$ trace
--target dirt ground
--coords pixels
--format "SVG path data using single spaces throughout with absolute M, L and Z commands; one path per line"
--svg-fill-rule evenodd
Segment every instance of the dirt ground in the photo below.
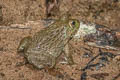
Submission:
M 46 9 L 45 0 L 0 0 L 0 52 L 0 80 L 120 80 L 120 59 L 116 60 L 116 58 L 108 58 L 109 61 L 104 64 L 106 65 L 98 69 L 98 66 L 95 66 L 91 68 L 93 69 L 88 69 L 85 71 L 80 70 L 83 69 L 90 60 L 99 53 L 99 49 L 85 45 L 81 42 L 75 42 L 71 41 L 72 47 L 71 52 L 74 52 L 73 56 L 75 64 L 76 65 L 70 65 L 72 66 L 65 64 L 57 63 L 56 67 L 58 72 L 55 73 L 58 75 L 50 75 L 47 70 L 43 69 L 44 70 L 39 70 L 33 67 L 32 65 L 28 64 L 24 64 L 25 60 L 24 57 L 20 56 L 17 52 L 17 48 L 22 38 L 30 35 L 34 35 L 34 33 L 39 31 L 40 30 L 45 27 L 41 19 L 43 19 L 50 18 L 55 19 L 59 17 L 59 15 L 63 14 L 69 11 L 72 17 L 83 21 L 90 22 L 106 26 L 111 29 L 115 30 L 120 31 L 120 13 L 120 0 L 68 0 L 61 0 L 60 3 L 59 10 L 56 14 L 56 10 L 51 10 L 51 14 L 48 18 L 47 16 Z M 118 54 L 118 51 L 115 51 L 102 49 L 102 51 L 110 52 L 114 54 L 114 55 Z M 87 58 L 84 58 L 84 53 L 91 53 L 91 56 Z M 100 56 L 92 63 L 96 64 L 99 60 Z M 92 53 L 89 51 L 84 48 L 91 49 Z M 64 54 L 63 56 L 62 54 L 61 59 L 63 58 Z

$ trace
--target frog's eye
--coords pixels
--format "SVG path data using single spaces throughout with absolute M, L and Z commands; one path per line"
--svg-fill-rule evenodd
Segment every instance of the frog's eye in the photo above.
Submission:
M 74 25 L 75 25 L 75 21 L 72 21 L 71 24 Z
M 70 21 L 69 24 L 71 28 L 74 28 L 76 25 L 76 21 Z

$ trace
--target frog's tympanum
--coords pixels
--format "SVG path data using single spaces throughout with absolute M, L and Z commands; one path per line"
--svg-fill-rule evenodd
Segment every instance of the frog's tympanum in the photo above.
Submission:
M 74 63 L 72 57 L 71 53 L 69 51 L 69 44 L 68 44 L 69 42 L 73 37 L 76 33 L 79 28 L 79 21 L 75 19 L 70 19 L 68 15 L 63 15 L 65 16 L 59 17 L 61 18 L 57 20 L 52 24 L 36 33 L 35 34 L 33 37 L 26 37 L 22 39 L 18 48 L 18 52 L 23 52 L 25 57 L 28 61 L 29 63 L 34 65 L 36 67 L 40 69 L 47 67 L 52 68 L 55 66 L 56 62 L 56 61 L 61 54 L 64 53 L 65 53 L 65 56 L 67 60 L 68 64 L 72 64 Z

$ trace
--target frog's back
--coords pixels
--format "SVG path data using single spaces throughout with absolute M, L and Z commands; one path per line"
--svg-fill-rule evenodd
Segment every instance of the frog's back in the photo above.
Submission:
M 44 65 L 42 64 L 46 65 L 50 65 L 52 61 L 50 60 L 54 57 L 57 57 L 55 58 L 59 57 L 59 56 L 63 50 L 63 49 L 65 45 L 64 46 L 65 35 L 64 35 L 65 33 L 63 25 L 60 25 L 58 26 L 54 24 L 53 26 L 50 26 L 40 31 L 34 35 L 31 41 L 31 45 L 29 45 L 29 47 L 26 53 L 25 53 L 27 57 L 29 62 L 33 64 L 37 67 L 42 68 L 40 67 Z
M 65 35 L 63 34 L 65 34 L 64 27 L 63 25 L 58 25 L 60 26 L 55 25 L 58 23 L 54 24 L 53 25 L 46 28 L 40 31 L 33 36 L 31 45 L 30 45 L 29 49 L 34 49 L 38 51 L 40 51 L 40 53 L 45 52 L 43 53 L 48 52 L 53 52 L 51 51 L 55 52 L 54 49 L 60 48 L 64 46 Z

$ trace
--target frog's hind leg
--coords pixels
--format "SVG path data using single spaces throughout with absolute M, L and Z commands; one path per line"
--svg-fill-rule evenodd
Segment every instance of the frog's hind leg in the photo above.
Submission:
M 26 51 L 28 47 L 31 40 L 31 37 L 29 36 L 24 38 L 23 38 L 20 43 L 17 49 L 17 52 L 22 52 Z

